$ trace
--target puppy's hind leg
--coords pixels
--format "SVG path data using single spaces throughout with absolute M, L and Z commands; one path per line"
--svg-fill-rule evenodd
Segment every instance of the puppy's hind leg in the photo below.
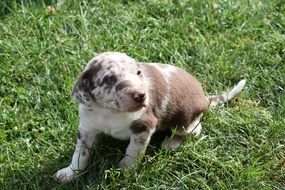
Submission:
M 202 114 L 201 114 L 186 128 L 182 127 L 182 128 L 177 129 L 171 137 L 167 137 L 162 143 L 161 146 L 164 148 L 172 150 L 175 150 L 180 147 L 180 146 L 186 139 L 189 134 L 193 134 L 197 138 L 200 134 L 202 130 L 202 126 L 200 122 L 200 117 L 201 119 Z

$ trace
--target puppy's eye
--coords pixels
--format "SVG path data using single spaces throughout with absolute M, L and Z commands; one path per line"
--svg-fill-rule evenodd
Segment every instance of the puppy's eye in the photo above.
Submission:
M 114 84 L 117 80 L 117 78 L 113 75 L 111 76 L 109 76 L 105 78 L 104 83 L 108 84 L 109 85 Z
M 141 71 L 137 71 L 137 75 L 141 75 Z

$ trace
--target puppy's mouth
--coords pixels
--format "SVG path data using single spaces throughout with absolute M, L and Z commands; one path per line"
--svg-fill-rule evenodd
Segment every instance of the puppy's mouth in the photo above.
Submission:
M 122 106 L 117 108 L 112 108 L 115 110 L 119 112 L 135 112 L 147 106 L 146 103 L 140 103 L 142 104 L 137 104 L 133 105 L 130 107 L 126 107 Z
M 145 105 L 147 104 L 143 103 L 141 104 L 140 104 L 126 111 L 130 112 L 134 112 L 139 110 L 147 106 Z

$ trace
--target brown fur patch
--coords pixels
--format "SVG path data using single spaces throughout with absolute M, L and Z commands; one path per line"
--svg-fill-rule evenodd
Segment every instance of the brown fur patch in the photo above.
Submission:
M 101 63 L 97 63 L 97 62 L 93 64 L 92 64 L 88 70 L 83 73 L 77 81 L 74 87 L 72 94 L 73 96 L 76 94 L 77 94 L 75 97 L 78 101 L 83 102 L 82 98 L 83 99 L 84 98 L 88 101 L 90 96 L 94 101 L 95 99 L 96 98 L 92 96 L 91 92 L 96 86 L 95 82 L 93 80 L 94 76 L 96 76 L 99 71 L 100 71 L 102 67 Z M 78 92 L 78 91 L 82 91 L 84 95 L 84 97 L 81 97 Z M 95 61 L 96 60 L 92 61 L 95 62 Z
M 122 81 L 118 83 L 115 88 L 117 93 L 119 91 L 120 91 L 125 88 L 132 85 L 131 84 L 129 81 Z
M 201 84 L 191 75 L 185 71 L 181 69 L 177 68 L 176 72 L 172 73 L 171 79 L 169 80 L 170 90 L 170 98 L 169 102 L 165 116 L 161 120 L 161 126 L 170 128 L 181 127 L 187 127 L 192 123 L 194 119 L 208 108 L 208 103 L 205 95 L 202 88 Z
M 132 131 L 137 133 L 143 131 L 146 127 L 134 127 L 137 126 L 146 126 L 150 125 L 145 121 L 149 121 L 148 117 L 149 118 L 155 118 L 157 122 L 156 123 L 160 130 L 168 128 L 175 128 L 188 127 L 192 123 L 194 119 L 208 108 L 208 103 L 202 88 L 201 84 L 191 75 L 185 71 L 181 69 L 177 68 L 177 70 L 172 72 L 169 80 L 169 84 L 165 80 L 161 72 L 155 66 L 146 64 L 142 64 L 141 66 L 143 69 L 143 74 L 147 76 L 151 80 L 151 85 L 148 90 L 150 102 L 147 106 L 148 111 L 144 113 L 134 126 L 132 126 Z M 162 101 L 166 99 L 167 89 L 167 84 L 169 88 L 169 101 L 166 108 L 165 113 L 161 114 Z M 165 67 L 168 65 L 162 65 L 160 63 L 158 66 Z
M 149 131 L 157 126 L 157 119 L 154 115 L 152 111 L 151 109 L 150 111 L 150 107 L 148 108 L 146 108 L 146 110 L 139 119 L 138 119 L 134 121 L 133 122 L 130 127 L 131 131 L 135 134 L 141 133 L 144 132 Z
M 94 76 L 96 76 L 97 73 L 102 69 L 102 65 L 98 63 L 97 64 L 91 65 L 89 69 L 83 73 L 82 78 L 81 76 L 81 80 L 87 83 L 88 90 L 90 90 L 90 91 L 94 89 L 95 88 L 95 84 L 93 80 Z
M 138 120 L 133 121 L 133 122 L 130 127 L 131 131 L 135 134 L 136 134 L 147 131 L 148 130 L 148 126 L 146 125 L 148 125 L 147 121 L 144 121 L 140 119 Z

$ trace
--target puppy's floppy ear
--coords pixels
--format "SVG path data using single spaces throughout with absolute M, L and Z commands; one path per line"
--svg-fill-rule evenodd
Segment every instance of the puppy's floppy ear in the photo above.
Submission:
M 91 98 L 92 99 L 95 101 L 95 97 L 93 96 L 91 92 L 96 88 L 95 82 L 96 76 L 101 69 L 102 68 L 101 63 L 97 63 L 99 62 L 95 60 L 91 60 L 87 66 L 86 67 L 82 75 L 80 76 L 75 85 L 72 92 L 72 96 L 74 100 L 80 103 L 89 102 Z
M 73 88 L 72 95 L 73 100 L 75 100 L 75 101 L 80 103 L 84 103 L 81 91 L 79 87 L 83 85 L 80 85 L 81 81 L 81 76 L 76 82 Z

